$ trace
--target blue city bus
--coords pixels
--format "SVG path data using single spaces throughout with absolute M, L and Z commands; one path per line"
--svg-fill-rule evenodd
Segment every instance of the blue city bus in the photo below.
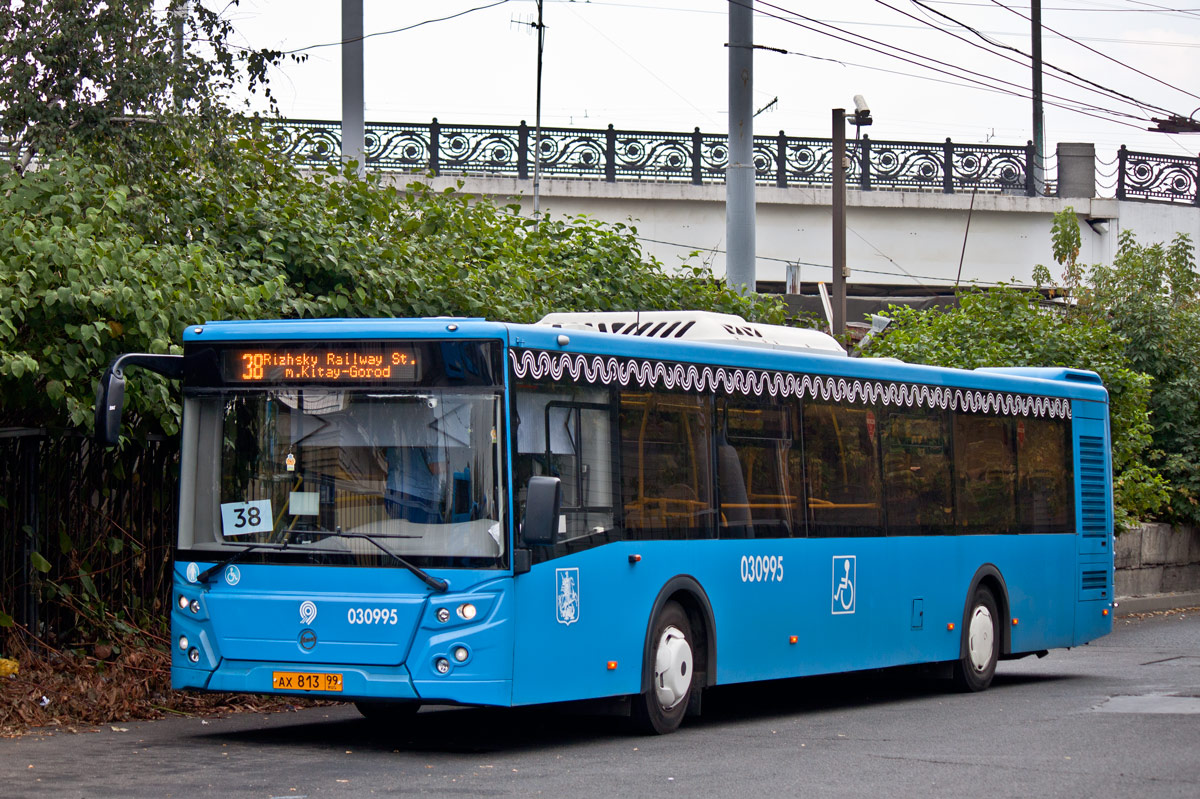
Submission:
M 125 369 L 135 365 L 182 379 L 183 410 L 178 525 L 171 614 L 172 684 L 176 689 L 320 697 L 353 701 L 368 718 L 396 718 L 426 703 L 505 707 L 609 698 L 649 732 L 672 732 L 711 686 L 915 664 L 943 664 L 960 689 L 978 691 L 990 685 L 998 661 L 1079 645 L 1112 631 L 1113 513 L 1107 392 L 1093 372 L 1062 368 L 949 369 L 849 356 L 822 332 L 754 324 L 715 313 L 560 313 L 528 326 L 462 318 L 216 322 L 186 328 L 182 355 L 124 354 L 110 365 L 97 394 L 97 435 L 110 442 L 118 438 Z

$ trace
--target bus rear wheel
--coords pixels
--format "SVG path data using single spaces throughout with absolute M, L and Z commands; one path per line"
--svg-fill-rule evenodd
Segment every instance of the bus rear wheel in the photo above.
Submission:
M 974 593 L 964 628 L 963 655 L 954 665 L 954 681 L 959 689 L 968 692 L 977 692 L 985 689 L 992 683 L 998 659 L 1000 638 L 999 619 L 996 601 L 990 589 L 981 585 Z
M 692 630 L 687 615 L 677 602 L 669 601 L 663 607 L 653 624 L 648 668 L 650 679 L 650 690 L 634 697 L 632 713 L 636 726 L 647 734 L 668 734 L 677 729 L 686 713 L 694 686 L 694 657 L 692 649 Z

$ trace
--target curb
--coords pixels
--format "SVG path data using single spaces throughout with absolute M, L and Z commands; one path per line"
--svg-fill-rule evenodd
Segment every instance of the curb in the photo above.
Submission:
M 1130 597 L 1118 597 L 1116 601 L 1118 616 L 1200 606 L 1200 591 Z

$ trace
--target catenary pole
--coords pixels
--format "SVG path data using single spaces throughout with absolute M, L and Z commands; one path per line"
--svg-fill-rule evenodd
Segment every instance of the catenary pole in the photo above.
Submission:
M 728 160 L 726 172 L 726 283 L 743 293 L 756 291 L 755 240 L 755 172 L 753 159 L 752 90 L 753 48 L 753 11 L 749 0 L 730 0 L 728 54 L 729 82 L 729 119 Z
M 847 262 L 846 251 L 846 167 L 845 163 L 846 143 L 846 118 L 845 109 L 832 109 L 832 210 L 833 224 L 832 247 L 832 282 L 833 290 L 832 321 L 833 335 L 840 336 L 845 333 L 847 298 L 846 271 Z
M 342 156 L 344 161 L 356 161 L 360 173 L 364 172 L 365 128 L 364 98 L 363 33 L 363 0 L 342 0 L 341 13 L 342 21 Z
M 1034 164 L 1030 165 L 1034 179 L 1035 192 L 1039 195 L 1045 194 L 1045 161 L 1046 157 L 1043 104 L 1042 69 L 1041 0 L 1031 0 L 1031 15 L 1032 89 L 1033 115 L 1032 126 L 1034 149 Z

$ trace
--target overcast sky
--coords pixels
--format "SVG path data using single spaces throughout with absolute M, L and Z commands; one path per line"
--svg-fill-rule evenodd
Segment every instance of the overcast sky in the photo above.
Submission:
M 868 133 L 875 139 L 1023 144 L 1032 134 L 1029 61 L 1009 49 L 1003 57 L 982 38 L 1026 52 L 1030 50 L 1029 0 L 921 0 L 839 0 L 835 2 L 773 0 L 755 3 L 754 39 L 757 45 L 788 51 L 757 50 L 754 63 L 755 133 L 829 137 L 831 107 L 853 107 L 853 94 L 865 95 L 876 121 Z M 723 0 L 544 0 L 545 39 L 542 118 L 544 125 L 641 130 L 725 132 L 727 128 L 727 63 L 728 3 Z M 1200 136 L 1145 132 L 1149 116 L 1190 115 L 1200 102 L 1200 1 L 1120 2 L 1116 0 L 1044 0 L 1043 60 L 1078 76 L 1065 83 L 1048 65 L 1045 71 L 1047 144 L 1051 153 L 1057 141 L 1095 142 L 1100 161 L 1111 161 L 1121 143 L 1142 151 L 1196 155 Z M 531 0 L 364 0 L 366 120 L 511 125 L 534 120 L 536 73 L 535 1 Z M 245 0 L 229 11 L 247 45 L 288 50 L 338 42 L 341 30 L 339 0 Z M 271 82 L 285 118 L 333 119 L 340 117 L 341 47 L 308 48 L 306 64 L 284 64 Z M 1048 105 L 1095 106 L 1085 114 Z M 1094 88 L 1087 81 L 1128 96 L 1132 102 Z M 937 13 L 974 28 L 979 35 Z

